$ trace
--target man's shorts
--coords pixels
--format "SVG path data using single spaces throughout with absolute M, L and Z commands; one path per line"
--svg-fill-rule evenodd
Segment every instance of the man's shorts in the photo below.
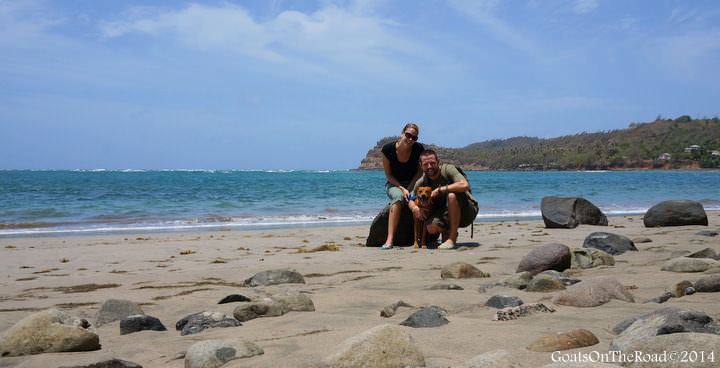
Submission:
M 479 211 L 478 204 L 468 198 L 468 196 L 464 193 L 455 193 L 459 202 L 461 214 L 460 217 L 459 228 L 466 227 L 473 223 Z M 449 223 L 448 207 L 443 202 L 443 206 L 430 215 L 426 223 L 435 225 L 447 230 Z M 441 201 L 446 201 L 446 199 L 442 199 Z

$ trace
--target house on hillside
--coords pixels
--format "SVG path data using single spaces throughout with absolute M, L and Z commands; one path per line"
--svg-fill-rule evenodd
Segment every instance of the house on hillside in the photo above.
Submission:
M 711 156 L 720 156 L 720 150 L 714 150 L 712 151 L 711 152 Z
M 697 150 L 698 150 L 702 147 L 698 145 L 692 145 L 689 147 L 684 148 L 684 152 L 691 152 Z
M 671 160 L 672 156 L 671 154 L 667 153 L 662 153 L 662 154 L 658 156 L 658 160 L 669 161 Z

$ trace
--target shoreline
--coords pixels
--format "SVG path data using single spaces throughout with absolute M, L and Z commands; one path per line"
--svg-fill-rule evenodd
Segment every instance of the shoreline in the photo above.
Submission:
M 513 361 L 528 368 L 552 363 L 551 353 L 532 352 L 525 348 L 533 341 L 548 334 L 584 327 L 598 336 L 599 344 L 562 353 L 606 352 L 614 336 L 610 331 L 614 325 L 631 316 L 670 305 L 696 309 L 720 320 L 720 306 L 714 293 L 698 293 L 659 304 L 642 302 L 661 295 L 673 284 L 684 279 L 694 282 L 706 274 L 659 271 L 664 262 L 680 252 L 710 248 L 720 251 L 720 238 L 695 235 L 699 230 L 720 230 L 720 211 L 708 211 L 709 226 L 645 228 L 640 216 L 608 216 L 609 226 L 580 225 L 577 229 L 545 229 L 542 220 L 476 222 L 472 240 L 468 228 L 462 229 L 458 240 L 463 250 L 415 249 L 406 246 L 389 252 L 363 246 L 369 229 L 365 226 L 173 233 L 95 235 L 62 237 L 0 238 L 0 284 L 0 331 L 6 330 L 23 317 L 48 308 L 56 308 L 94 323 L 98 307 L 107 299 L 127 299 L 138 303 L 146 314 L 159 318 L 169 331 L 145 331 L 120 336 L 118 321 L 97 328 L 102 347 L 99 351 L 49 354 L 0 358 L 0 366 L 47 368 L 96 363 L 113 357 L 134 362 L 146 368 L 161 367 L 181 368 L 185 362 L 179 356 L 197 341 L 237 337 L 256 342 L 266 353 L 255 357 L 231 361 L 222 367 L 307 367 L 327 357 L 342 341 L 381 324 L 399 325 L 416 308 L 399 308 L 395 316 L 383 319 L 379 314 L 383 307 L 402 300 L 416 307 L 434 305 L 447 309 L 449 324 L 433 328 L 403 328 L 412 336 L 425 356 L 426 366 L 436 368 L 457 365 L 483 353 L 505 348 Z M 478 288 L 513 274 L 520 260 L 537 246 L 554 242 L 580 248 L 588 233 L 603 231 L 631 237 L 649 237 L 653 242 L 636 244 L 638 251 L 615 256 L 615 265 L 565 271 L 578 280 L 596 276 L 613 276 L 633 294 L 635 303 L 613 300 L 599 307 L 583 308 L 552 305 L 550 300 L 556 292 L 542 293 L 495 286 L 482 293 Z M 306 293 L 314 302 L 315 312 L 291 312 L 283 316 L 253 319 L 238 327 L 209 329 L 198 334 L 182 336 L 172 327 L 184 316 L 203 311 L 218 311 L 230 316 L 238 303 L 216 304 L 225 296 L 238 293 L 254 299 L 289 291 Z M 483 305 L 491 295 L 519 296 L 525 303 L 543 302 L 557 310 L 512 321 L 493 321 L 494 309 Z M 287 284 L 249 288 L 238 285 L 260 271 L 291 268 L 305 276 L 305 284 Z M 486 279 L 441 279 L 440 267 L 454 262 L 467 262 L 490 274 Z M 432 285 L 452 283 L 464 290 L 428 290 Z M 340 251 L 310 251 L 325 245 L 335 245 Z M 81 292 L 68 292 L 72 286 L 86 286 Z

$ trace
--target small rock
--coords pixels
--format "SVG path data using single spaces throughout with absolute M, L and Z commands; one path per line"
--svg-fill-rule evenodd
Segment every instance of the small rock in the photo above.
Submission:
M 295 271 L 286 269 L 280 269 L 278 270 L 272 270 L 260 272 L 245 281 L 245 284 L 251 287 L 260 286 L 264 286 L 291 283 L 299 283 L 304 284 L 305 280 L 301 274 Z
M 679 257 L 668 260 L 662 267 L 660 270 L 674 272 L 702 272 L 716 266 L 720 266 L 720 262 L 712 259 L 704 258 L 697 258 Z
M 401 300 L 397 302 L 387 306 L 382 309 L 380 314 L 382 318 L 383 317 L 388 318 L 393 316 L 396 312 L 396 310 L 400 307 L 410 307 L 412 308 L 413 306 L 404 302 L 404 301 Z
M 633 238 L 632 240 L 635 244 L 646 243 L 652 242 L 652 239 L 651 239 L 647 237 L 635 237 L 637 238 Z
M 613 256 L 601 250 L 592 248 L 573 248 L 571 251 L 571 268 L 577 269 L 578 268 L 584 269 L 591 268 L 603 265 L 614 265 L 615 261 Z
M 123 335 L 137 332 L 146 330 L 157 331 L 167 331 L 167 329 L 158 318 L 146 315 L 134 315 L 123 318 L 120 322 L 120 334 Z
M 258 355 L 264 354 L 264 350 L 252 342 L 234 338 L 235 339 L 217 340 L 207 340 L 198 342 L 190 346 L 185 355 L 185 368 L 217 368 L 233 360 L 252 357 Z
M 289 294 L 278 295 L 264 298 L 243 304 L 235 308 L 233 314 L 234 318 L 242 322 L 261 317 L 274 317 L 283 315 L 291 311 L 315 311 L 313 302 L 307 295 L 300 293 Z
M 720 292 L 720 275 L 717 274 L 702 278 L 696 281 L 693 287 L 695 291 L 700 292 Z
M 674 297 L 681 297 L 685 295 L 690 295 L 687 292 L 688 288 L 692 288 L 693 284 L 689 281 L 688 280 L 684 280 L 682 281 L 677 283 L 672 286 L 670 291 Z
M 507 351 L 502 349 L 490 351 L 477 356 L 459 365 L 454 366 L 453 368 L 520 368 L 524 367 L 522 364 L 515 362 L 511 359 L 513 355 Z
M 96 321 L 95 325 L 99 327 L 105 324 L 120 320 L 131 315 L 143 315 L 144 313 L 141 307 L 136 303 L 128 300 L 114 299 L 108 299 L 101 306 L 96 315 Z
M 456 262 L 442 267 L 441 274 L 441 279 L 454 278 L 458 279 L 473 278 L 481 278 L 490 277 L 490 275 L 478 269 L 474 266 L 467 263 L 460 262 Z
M 242 326 L 242 324 L 236 319 L 219 312 L 214 312 L 206 311 L 189 315 L 184 317 L 176 323 L 176 330 L 180 330 L 182 336 L 198 333 L 206 329 L 213 328 L 221 328 Z
M 544 336 L 530 344 L 526 349 L 537 352 L 549 352 L 579 348 L 596 345 L 600 342 L 597 337 L 591 332 L 585 329 L 570 330 L 572 331 L 558 333 Z
M 560 244 L 547 244 L 534 249 L 523 258 L 516 269 L 516 273 L 526 271 L 534 275 L 546 270 L 550 270 L 563 271 L 571 267 L 571 259 L 570 250 L 566 245 Z
M 564 284 L 557 278 L 550 275 L 544 274 L 539 274 L 531 280 L 526 289 L 526 291 L 531 292 L 548 292 L 566 289 Z
M 703 231 L 702 231 L 695 233 L 695 235 L 712 237 L 717 235 L 720 234 L 716 231 L 705 230 Z
M 495 308 L 500 309 L 508 307 L 515 307 L 524 304 L 520 298 L 516 296 L 512 296 L 494 295 L 486 301 L 485 306 L 487 306 Z
M 705 248 L 691 253 L 685 255 L 685 257 L 692 258 L 705 258 L 716 259 L 719 257 L 718 256 L 714 249 L 709 248 Z
M 431 307 L 426 307 L 414 313 L 401 323 L 400 325 L 416 328 L 438 327 L 449 323 L 450 322 L 446 319 L 447 311 L 437 306 L 429 306 Z
M 601 250 L 611 255 L 618 255 L 628 251 L 638 251 L 632 240 L 624 236 L 605 232 L 594 232 L 587 236 L 584 241 L 583 246 L 585 248 L 592 248 Z
M 436 284 L 428 288 L 428 290 L 464 290 L 462 287 L 456 284 L 450 283 L 451 284 L 439 283 L 441 284 Z
M 536 312 L 546 312 L 551 313 L 555 312 L 555 309 L 548 307 L 541 303 L 533 303 L 529 304 L 525 304 L 515 307 L 508 307 L 497 311 L 495 317 L 494 315 L 494 320 L 501 321 L 505 321 L 514 320 L 523 317 L 528 316 Z
M 516 273 L 512 275 L 501 280 L 501 283 L 509 287 L 520 289 L 525 289 L 529 283 L 532 279 L 532 274 L 526 270 L 522 272 Z
M 104 361 L 87 365 L 79 366 L 80 365 L 72 366 L 61 366 L 57 368 L 143 368 L 142 366 L 136 363 L 114 358 L 116 359 L 112 359 Z
M 248 302 L 252 301 L 252 299 L 243 295 L 237 294 L 233 294 L 228 296 L 227 296 L 218 302 L 218 304 L 223 304 L 237 302 Z
M 670 299 L 670 298 L 674 297 L 673 293 L 669 292 L 667 292 L 662 295 L 658 297 L 652 298 L 645 301 L 644 303 L 652 303 L 650 302 L 659 303 L 663 303 Z
M 339 368 L 384 367 L 399 367 L 414 366 L 421 367 L 425 366 L 425 358 L 411 336 L 405 332 L 403 327 L 391 325 L 380 325 L 348 339 L 341 343 L 336 352 L 325 359 L 332 367 Z
M 564 305 L 582 307 L 595 307 L 606 303 L 613 299 L 617 299 L 633 303 L 634 299 L 624 286 L 614 279 L 607 276 L 600 276 L 590 278 L 569 287 L 555 296 L 552 301 L 557 304 Z

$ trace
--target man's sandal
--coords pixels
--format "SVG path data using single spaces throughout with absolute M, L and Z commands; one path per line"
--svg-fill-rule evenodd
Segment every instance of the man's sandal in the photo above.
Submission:
M 456 249 L 456 245 L 443 243 L 437 247 L 439 248 L 437 249 Z

